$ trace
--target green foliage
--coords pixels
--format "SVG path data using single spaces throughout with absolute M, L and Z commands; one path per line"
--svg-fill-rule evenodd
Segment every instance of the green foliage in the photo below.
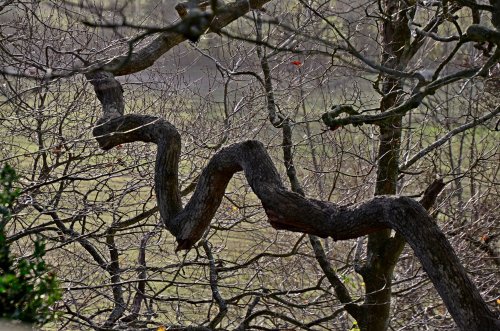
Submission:
M 45 323 L 54 316 L 49 307 L 60 298 L 60 293 L 55 275 L 49 271 L 43 258 L 45 254 L 45 243 L 41 240 L 36 240 L 33 256 L 29 258 L 21 258 L 16 260 L 10 253 L 10 245 L 7 241 L 5 230 L 6 225 L 11 217 L 10 210 L 14 201 L 19 194 L 19 190 L 14 189 L 13 185 L 17 179 L 14 169 L 7 165 L 0 171 L 0 183 L 1 187 L 0 198 L 0 311 L 0 318 L 16 319 L 32 323 Z
M 360 331 L 360 329 L 356 320 L 355 322 L 354 320 L 352 328 L 348 331 Z

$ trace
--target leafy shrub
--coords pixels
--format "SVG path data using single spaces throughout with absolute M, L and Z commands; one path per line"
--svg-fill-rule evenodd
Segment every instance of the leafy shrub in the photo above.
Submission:
M 14 189 L 13 185 L 17 179 L 16 173 L 12 167 L 5 165 L 0 173 L 0 293 L 0 318 L 15 319 L 31 323 L 44 323 L 53 318 L 53 312 L 48 308 L 60 298 L 60 293 L 55 275 L 49 271 L 43 258 L 45 254 L 45 243 L 38 238 L 35 242 L 34 254 L 30 257 L 17 259 L 10 253 L 10 244 L 7 240 L 5 229 L 7 224 L 11 218 L 12 205 L 19 194 L 19 190 Z

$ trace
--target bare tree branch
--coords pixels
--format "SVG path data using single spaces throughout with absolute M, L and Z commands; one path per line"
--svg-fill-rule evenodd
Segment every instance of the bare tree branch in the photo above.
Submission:
M 412 165 L 424 156 L 437 148 L 456 135 L 467 130 L 485 122 L 494 117 L 500 112 L 500 106 L 495 109 L 489 113 L 479 118 L 475 119 L 470 122 L 456 128 L 450 131 L 445 135 L 417 153 L 406 162 L 399 167 L 400 171 L 404 171 L 408 169 Z
M 187 39 L 184 35 L 178 32 L 167 31 L 160 34 L 145 46 L 137 51 L 132 50 L 131 53 L 115 57 L 90 66 L 86 71 L 92 71 L 101 70 L 109 72 L 117 76 L 121 76 L 139 72 L 153 65 L 155 61 L 172 48 Z M 217 9 L 217 14 L 209 24 L 210 30 L 207 32 L 217 32 L 229 24 L 247 13 L 251 10 L 260 8 L 271 0 L 237 0 Z

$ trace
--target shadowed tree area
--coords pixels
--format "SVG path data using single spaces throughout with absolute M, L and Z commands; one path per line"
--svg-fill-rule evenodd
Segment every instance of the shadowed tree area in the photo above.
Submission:
M 7 242 L 5 230 L 10 218 L 10 209 L 18 194 L 17 190 L 13 188 L 17 177 L 15 171 L 6 164 L 0 172 L 0 259 L 0 318 L 1 328 L 9 328 L 6 320 L 17 320 L 25 322 L 42 324 L 52 319 L 54 314 L 49 308 L 60 298 L 57 281 L 53 273 L 49 272 L 43 258 L 45 254 L 45 246 L 42 240 L 35 241 L 33 256 L 26 258 L 17 258 L 11 254 L 10 248 L 11 244 Z
M 33 2 L 4 1 L 2 5 L 2 133 L 7 137 L 0 157 L 20 169 L 20 195 L 13 205 L 13 220 L 6 237 L 24 255 L 36 234 L 47 239 L 49 256 L 63 284 L 64 297 L 52 307 L 61 315 L 49 328 L 209 330 L 423 330 L 427 329 L 500 330 L 499 309 L 498 160 L 500 25 L 500 1 L 415 2 L 388 0 L 367 3 L 238 0 L 173 2 L 169 1 Z

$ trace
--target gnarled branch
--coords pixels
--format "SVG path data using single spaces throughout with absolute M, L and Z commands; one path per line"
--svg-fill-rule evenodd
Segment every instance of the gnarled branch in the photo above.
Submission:
M 88 69 L 88 71 L 102 70 L 113 73 L 116 76 L 121 76 L 139 72 L 153 65 L 156 60 L 175 46 L 187 40 L 186 36 L 179 32 L 186 29 L 183 27 L 179 27 L 178 31 L 170 31 L 167 27 L 165 32 L 161 32 L 150 42 L 140 49 L 109 59 L 100 62 L 92 65 Z M 208 32 L 217 32 L 251 10 L 260 8 L 271 0 L 238 0 L 217 8 L 217 14 L 210 23 Z
M 98 93 L 105 86 L 111 94 L 99 98 L 103 104 L 105 115 L 98 123 L 93 132 L 102 149 L 107 150 L 119 144 L 137 141 L 152 142 L 158 145 L 155 170 L 155 190 L 161 217 L 167 229 L 176 237 L 178 244 L 177 250 L 191 248 L 203 235 L 219 207 L 227 185 L 235 172 L 243 171 L 250 186 L 261 202 L 271 224 L 274 228 L 311 234 L 321 237 L 331 237 L 335 240 L 353 239 L 382 229 L 391 228 L 401 234 L 413 249 L 461 330 L 492 330 L 500 328 L 500 323 L 489 309 L 472 283 L 446 238 L 421 204 L 407 197 L 379 196 L 368 201 L 351 206 L 339 206 L 330 202 L 308 199 L 285 188 L 275 167 L 263 144 L 257 141 L 245 141 L 222 149 L 214 155 L 200 176 L 196 189 L 186 206 L 182 208 L 178 185 L 178 166 L 180 151 L 180 136 L 175 127 L 163 119 L 144 115 L 120 115 L 113 111 L 115 116 L 106 116 L 106 112 L 110 107 L 104 103 L 118 104 L 121 97 L 121 85 L 109 75 L 104 79 L 96 79 L 91 82 Z

